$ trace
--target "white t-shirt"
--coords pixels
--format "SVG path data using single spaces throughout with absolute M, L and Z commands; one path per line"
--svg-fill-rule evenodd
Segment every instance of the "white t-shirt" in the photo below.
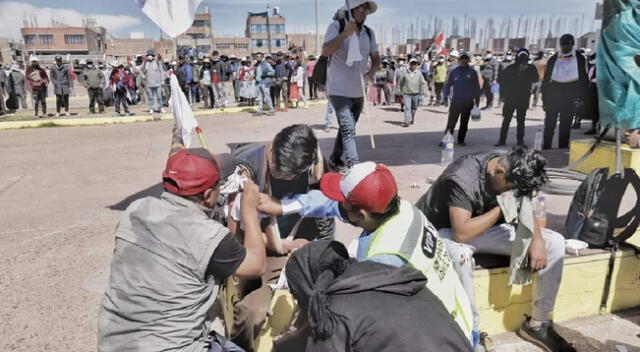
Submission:
M 347 66 L 346 62 L 348 54 L 348 40 L 344 40 L 334 54 L 331 56 L 327 70 L 327 84 L 326 88 L 328 95 L 355 98 L 363 97 L 362 75 L 367 71 L 369 56 L 373 53 L 378 52 L 377 44 L 373 30 L 369 31 L 372 36 L 367 35 L 367 30 L 363 27 L 359 34 L 356 31 L 359 41 L 360 50 L 363 60 L 356 62 L 351 66 Z M 338 21 L 333 21 L 329 26 L 325 35 L 325 43 L 334 40 L 339 34 L 340 25 Z M 345 22 L 345 28 L 349 24 Z

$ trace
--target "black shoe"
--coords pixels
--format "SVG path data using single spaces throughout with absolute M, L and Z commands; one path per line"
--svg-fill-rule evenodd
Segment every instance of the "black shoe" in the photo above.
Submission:
M 409 124 L 405 122 L 404 122 L 400 125 L 404 128 L 410 127 L 409 126 Z
M 499 142 L 497 143 L 493 146 L 498 147 L 505 146 L 507 144 L 504 142 Z
M 466 145 L 466 143 L 464 142 L 458 142 L 457 145 L 463 147 L 467 146 Z
M 576 352 L 576 349 L 561 336 L 557 333 L 553 327 L 553 322 L 543 322 L 540 327 L 531 327 L 529 324 L 532 318 L 527 316 L 525 321 L 522 324 L 517 334 L 523 339 L 532 343 L 546 351 L 551 352 Z
M 583 134 L 586 135 L 594 135 L 598 132 L 595 129 L 591 129 L 587 131 Z

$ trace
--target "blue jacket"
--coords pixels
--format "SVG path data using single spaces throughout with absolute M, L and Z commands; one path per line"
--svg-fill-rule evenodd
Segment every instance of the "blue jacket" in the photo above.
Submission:
M 479 99 L 481 93 L 478 75 L 476 71 L 471 67 L 459 67 L 451 71 L 445 87 L 444 97 L 448 97 L 453 88 L 453 93 L 452 102 L 456 103 L 457 102 L 466 103 L 474 100 L 475 99 Z
M 191 64 L 188 63 L 179 68 L 185 75 L 186 81 L 189 85 L 193 80 L 193 69 L 191 65 Z

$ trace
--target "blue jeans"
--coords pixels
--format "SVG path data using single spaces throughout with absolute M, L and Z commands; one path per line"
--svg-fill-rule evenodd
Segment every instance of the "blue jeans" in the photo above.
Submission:
M 263 112 L 263 106 L 266 102 L 269 108 L 269 112 L 274 112 L 274 108 L 270 93 L 270 87 L 266 87 L 265 85 L 259 83 L 256 84 L 257 96 L 258 112 Z
M 331 125 L 332 117 L 334 113 L 334 109 L 330 102 L 328 102 L 327 105 L 325 120 L 324 126 L 326 127 L 324 128 L 329 128 Z
M 349 167 L 359 163 L 356 141 L 356 125 L 363 108 L 364 101 L 364 97 L 354 98 L 339 96 L 329 96 L 329 100 L 336 112 L 337 118 L 339 125 L 339 131 L 335 141 L 333 152 L 330 159 L 335 163 L 339 164 L 343 154 L 346 160 L 346 166 Z
M 420 94 L 403 94 L 404 113 L 405 117 L 404 122 L 407 123 L 413 123 L 414 118 L 419 102 Z
M 161 87 L 148 87 L 146 88 L 147 98 L 147 103 L 149 106 L 151 110 L 152 108 L 155 112 L 156 111 L 160 110 L 162 106 L 162 98 Z

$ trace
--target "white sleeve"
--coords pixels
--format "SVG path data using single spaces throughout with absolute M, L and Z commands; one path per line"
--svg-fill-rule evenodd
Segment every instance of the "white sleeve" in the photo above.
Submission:
M 326 33 L 325 32 L 324 43 L 325 43 L 329 42 L 336 38 L 340 33 L 339 32 L 339 22 L 337 21 L 333 21 L 328 27 Z

